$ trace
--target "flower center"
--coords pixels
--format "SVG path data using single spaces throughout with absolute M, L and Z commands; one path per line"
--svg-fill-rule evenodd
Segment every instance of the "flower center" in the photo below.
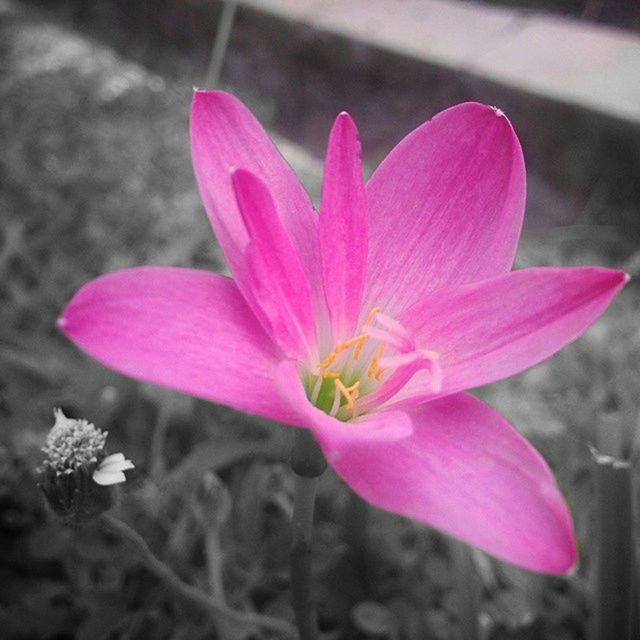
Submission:
M 337 342 L 333 349 L 314 368 L 305 375 L 305 385 L 310 402 L 326 413 L 343 421 L 353 420 L 398 392 L 419 369 L 429 368 L 432 391 L 437 392 L 441 386 L 441 370 L 438 362 L 439 354 L 431 350 L 417 349 L 409 333 L 401 323 L 383 313 L 380 307 L 373 307 L 359 333 L 347 340 Z

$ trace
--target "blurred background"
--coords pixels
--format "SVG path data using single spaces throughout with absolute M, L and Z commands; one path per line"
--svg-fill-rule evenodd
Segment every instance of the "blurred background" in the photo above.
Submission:
M 218 639 L 279 637 L 250 629 L 229 631 L 174 595 L 136 562 L 127 548 L 95 526 L 64 527 L 46 511 L 34 478 L 54 406 L 109 431 L 108 450 L 122 451 L 137 464 L 123 490 L 119 511 L 145 538 L 155 553 L 185 581 L 211 592 L 213 574 L 220 576 L 224 598 L 231 607 L 291 619 L 288 558 L 293 485 L 287 462 L 289 429 L 124 378 L 85 357 L 55 330 L 55 319 L 72 294 L 89 279 L 116 268 L 150 264 L 194 266 L 221 271 L 225 268 L 195 187 L 188 146 L 188 115 L 193 87 L 221 87 L 243 98 L 271 133 L 317 202 L 324 149 L 334 115 L 347 109 L 358 123 L 368 173 L 405 134 L 443 108 L 468 99 L 486 102 L 505 110 L 520 137 L 528 167 L 528 210 L 517 266 L 598 264 L 640 273 L 640 4 L 623 0 L 519 0 L 463 2 L 455 0 L 249 0 L 237 3 L 208 0 L 0 0 L 0 595 L 0 637 L 10 639 Z M 593 487 L 589 443 L 618 458 L 633 457 L 640 409 L 640 289 L 633 279 L 605 316 L 582 338 L 545 364 L 477 393 L 501 411 L 538 447 L 553 468 L 574 514 L 582 555 L 577 575 L 564 579 L 532 575 L 474 552 L 472 558 L 479 579 L 480 619 L 483 638 L 574 640 L 586 638 L 592 610 Z M 461 639 L 450 542 L 426 527 L 364 506 L 329 470 L 321 480 L 313 552 L 314 586 L 323 638 Z

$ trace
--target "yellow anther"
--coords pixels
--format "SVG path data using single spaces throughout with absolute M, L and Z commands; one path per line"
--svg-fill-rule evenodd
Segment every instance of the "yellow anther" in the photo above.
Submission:
M 360 381 L 355 382 L 354 384 L 347 388 L 342 381 L 338 377 L 334 381 L 336 388 L 336 393 L 340 393 L 345 398 L 347 402 L 347 406 L 349 410 L 353 410 L 355 406 L 355 401 L 358 396 L 358 388 L 360 385 Z
M 375 353 L 370 365 L 368 369 L 368 375 L 370 378 L 377 379 L 376 377 L 379 368 L 378 364 L 385 350 L 386 346 L 385 344 L 382 344 Z
M 322 377 L 326 379 L 330 378 L 334 379 L 339 377 L 340 374 L 337 372 L 327 370 L 323 370 L 325 371 L 322 371 Z
M 346 349 L 354 345 L 359 343 L 363 340 L 366 340 L 367 336 L 367 334 L 363 333 L 358 335 L 343 343 L 342 344 L 341 346 L 345 348 L 341 350 Z
M 337 356 L 335 352 L 332 352 L 320 362 L 318 366 L 322 370 L 327 368 L 335 361 Z
M 363 335 L 363 336 L 359 341 L 357 345 L 353 355 L 355 361 L 358 361 L 360 357 L 363 348 L 367 340 L 368 335 L 364 334 Z
M 381 311 L 381 307 L 375 306 L 377 307 L 372 308 L 372 309 L 368 315 L 366 321 L 365 320 L 365 325 L 370 325 L 373 321 L 375 315 Z
M 374 377 L 376 381 L 380 381 L 385 370 L 384 368 L 379 368 Z
M 353 356 L 357 360 L 364 344 L 367 338 L 366 334 L 362 333 L 344 342 L 338 342 L 334 350 L 325 357 L 318 365 L 319 368 L 322 373 L 323 377 L 334 377 L 325 375 L 325 370 L 335 362 L 340 354 L 355 345 L 357 345 L 356 351 Z

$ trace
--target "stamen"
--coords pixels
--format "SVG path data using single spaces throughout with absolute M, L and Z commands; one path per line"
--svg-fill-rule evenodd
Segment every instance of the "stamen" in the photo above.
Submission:
M 367 335 L 363 333 L 337 345 L 334 352 L 335 354 L 339 354 L 348 349 L 354 345 L 359 344 L 364 340 L 366 340 Z
M 321 370 L 327 368 L 336 360 L 337 356 L 335 352 L 336 351 L 332 352 L 321 361 L 318 366 Z
M 381 312 L 381 307 L 375 306 L 369 313 L 365 322 L 365 326 L 366 326 L 370 325 L 377 314 Z
M 362 333 L 358 338 L 358 343 L 353 355 L 355 361 L 358 361 L 361 355 L 363 349 L 366 343 L 368 337 L 367 333 Z M 368 328 L 372 323 L 377 314 L 381 313 L 381 307 L 375 307 L 372 308 L 364 324 L 364 328 Z
M 339 379 L 335 379 L 336 389 L 331 409 L 329 413 L 330 416 L 335 417 L 337 413 L 340 406 L 340 401 L 341 395 L 338 390 L 338 385 Z
M 312 390 L 311 397 L 310 399 L 312 404 L 316 405 L 319 395 L 321 387 L 323 382 L 323 376 L 318 376 L 315 381 L 314 386 Z
M 381 359 L 387 345 L 383 343 L 378 349 L 375 353 L 367 372 L 369 377 L 375 379 L 378 371 L 379 363 L 380 359 Z
M 355 405 L 354 402 L 358 396 L 351 396 L 352 392 L 357 392 L 360 385 L 360 381 L 358 381 L 349 387 L 346 387 L 342 381 L 338 378 L 334 381 L 336 388 L 336 397 L 339 397 L 339 393 L 343 395 L 347 402 L 347 406 L 349 410 L 353 410 Z M 334 403 L 335 405 L 335 398 Z
M 393 396 L 418 370 L 427 368 L 429 375 L 429 383 L 434 393 L 440 393 L 442 386 L 443 372 L 439 362 L 439 353 L 428 349 L 417 349 L 411 335 L 401 323 L 381 312 L 381 307 L 374 307 L 369 313 L 359 333 L 348 340 L 336 342 L 333 350 L 318 363 L 310 398 L 311 402 L 327 411 L 327 404 L 332 403 L 328 415 L 347 421 L 355 419 L 361 411 L 367 411 L 378 403 L 381 397 L 387 398 Z M 346 386 L 343 379 L 352 380 L 359 379 L 350 386 Z M 385 371 L 389 374 L 382 385 L 376 384 L 382 381 Z M 323 386 L 325 380 L 333 381 L 333 385 Z M 330 395 L 332 387 L 336 387 L 332 400 Z M 356 365 L 363 357 L 366 362 Z M 389 355 L 384 355 L 386 350 L 390 351 Z
M 366 343 L 367 338 L 367 334 L 363 334 L 363 336 L 358 343 L 353 355 L 355 361 L 358 361 L 360 357 L 363 348 Z
M 367 337 L 366 334 L 362 333 L 344 342 L 338 342 L 334 350 L 323 359 L 318 365 L 321 373 L 324 378 L 328 378 L 337 377 L 332 372 L 326 371 L 337 359 L 339 355 L 353 346 L 357 345 L 356 351 L 358 356 Z

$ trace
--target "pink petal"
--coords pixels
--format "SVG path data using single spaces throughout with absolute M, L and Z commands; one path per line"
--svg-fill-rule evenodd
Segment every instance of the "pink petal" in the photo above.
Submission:
M 348 445 L 353 443 L 377 441 L 395 441 L 407 437 L 411 432 L 413 427 L 406 413 L 402 411 L 390 411 L 383 413 L 366 415 L 353 422 L 342 422 L 318 409 L 308 400 L 301 381 L 301 373 L 296 362 L 290 360 L 282 362 L 278 367 L 277 380 L 280 395 L 289 408 L 296 416 L 295 422 L 310 428 L 327 453 L 329 461 L 331 461 L 331 452 L 334 448 Z
M 267 184 L 273 197 L 282 222 L 302 263 L 306 274 L 320 303 L 324 305 L 319 266 L 319 249 L 317 235 L 317 215 L 307 194 L 295 174 L 262 127 L 247 108 L 232 95 L 217 91 L 195 91 L 191 114 L 191 147 L 195 173 L 204 204 L 219 242 L 241 290 L 245 289 L 247 276 L 244 272 L 244 251 L 248 242 L 247 232 L 240 216 L 231 182 L 231 170 L 240 168 L 247 169 Z
M 475 103 L 465 103 L 446 110 L 414 131 L 398 144 L 376 171 L 367 185 L 369 217 L 369 247 L 365 310 L 380 305 L 387 314 L 394 315 L 432 291 L 484 279 L 509 271 L 514 258 L 522 222 L 525 198 L 525 169 L 519 142 L 507 118 L 496 109 Z
M 409 414 L 415 426 L 412 436 L 397 442 L 365 442 L 343 448 L 341 452 L 333 451 L 333 466 L 351 487 L 366 500 L 377 506 L 427 523 L 503 559 L 531 570 L 561 575 L 571 570 L 576 561 L 576 544 L 570 514 L 550 471 L 542 458 L 502 416 L 470 395 L 460 394 L 411 408 Z
M 281 222 L 268 189 L 257 177 L 245 170 L 236 170 L 233 175 L 233 183 L 239 208 L 250 237 L 250 242 L 246 250 L 247 264 L 250 274 L 248 282 L 252 295 L 246 299 L 269 334 L 288 356 L 305 360 L 316 351 L 315 318 L 310 285 L 294 248 Z
M 452 291 L 441 291 L 424 299 L 403 314 L 402 321 L 420 346 L 439 352 L 443 378 L 442 394 L 446 394 L 474 387 L 513 375 L 547 358 L 582 334 L 604 311 L 629 278 L 623 271 L 586 267 L 582 268 L 534 268 L 517 271 Z M 413 402 L 434 396 L 425 384 L 424 374 L 418 373 L 395 399 L 411 397 Z
M 274 384 L 274 375 L 279 351 L 267 336 L 231 279 L 202 271 L 165 267 L 146 267 L 107 274 L 89 283 L 78 291 L 61 316 L 59 326 L 78 346 L 106 365 L 134 378 L 176 389 L 195 396 L 284 422 L 294 421 L 293 412 L 282 402 Z
M 330 135 L 325 166 L 319 231 L 324 291 L 332 327 L 334 341 L 347 339 L 354 333 L 360 312 L 364 284 L 367 250 L 367 224 L 365 190 L 362 171 L 361 152 L 356 125 L 347 113 L 341 113 L 336 120 Z

